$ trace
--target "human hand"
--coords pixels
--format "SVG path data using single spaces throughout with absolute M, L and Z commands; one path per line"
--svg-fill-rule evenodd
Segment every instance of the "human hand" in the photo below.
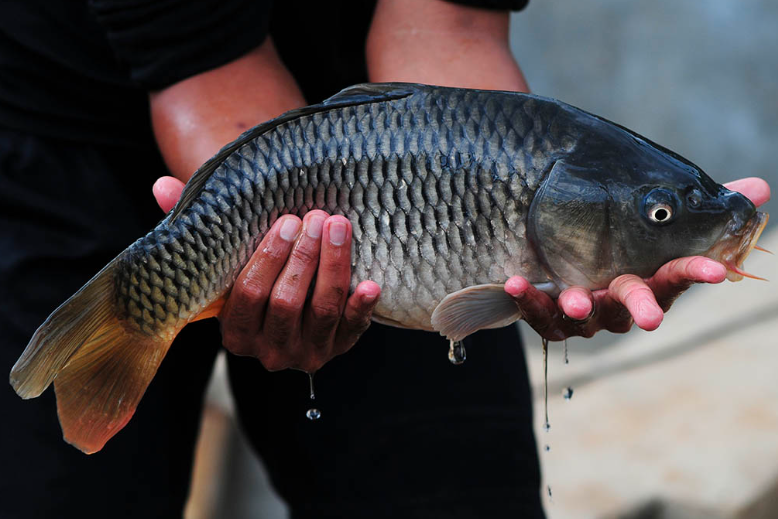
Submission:
M 254 356 L 270 371 L 293 368 L 313 373 L 335 356 L 346 352 L 369 326 L 371 315 L 380 294 L 380 288 L 373 281 L 363 281 L 349 297 L 350 275 L 351 224 L 344 216 L 329 216 L 319 209 L 307 213 L 302 221 L 294 215 L 285 215 L 279 218 L 267 233 L 237 279 L 219 316 L 224 346 L 234 354 Z M 166 213 L 174 206 L 183 188 L 183 183 L 173 177 L 162 177 L 155 183 L 153 191 L 159 205 Z M 315 282 L 311 296 L 309 292 L 315 276 Z
M 697 256 L 677 259 L 662 266 L 651 278 L 644 280 L 634 275 L 622 275 L 612 281 L 607 289 L 592 292 L 582 287 L 572 287 L 563 291 L 555 302 L 546 294 L 537 290 L 526 280 L 518 276 L 510 278 L 505 285 L 505 291 L 515 299 L 523 314 L 525 319 L 541 336 L 550 340 L 562 340 L 572 336 L 592 337 L 596 332 L 603 329 L 616 333 L 626 333 L 635 323 L 642 329 L 650 331 L 656 329 L 662 322 L 664 314 L 681 294 L 695 283 L 721 283 L 726 279 L 727 269 L 720 263 L 711 259 Z M 757 178 L 745 178 L 724 185 L 747 196 L 757 207 L 770 200 L 770 188 L 764 180 Z

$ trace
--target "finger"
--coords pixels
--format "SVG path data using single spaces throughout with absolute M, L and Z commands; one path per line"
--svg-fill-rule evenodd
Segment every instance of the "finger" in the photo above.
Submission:
M 595 300 L 596 315 L 597 327 L 600 329 L 605 329 L 613 333 L 626 333 L 631 330 L 633 323 L 633 319 L 627 308 L 618 301 L 614 300 L 612 295 L 608 289 L 594 291 L 593 296 Z
M 662 266 L 653 277 L 647 280 L 647 284 L 652 291 L 660 307 L 665 311 L 669 310 L 673 302 L 694 283 L 721 283 L 726 279 L 727 269 L 720 263 L 708 258 L 698 256 L 676 259 Z
M 265 315 L 263 330 L 266 341 L 272 347 L 285 348 L 284 354 L 292 361 L 299 357 L 296 347 L 300 346 L 299 342 L 291 340 L 293 336 L 299 336 L 301 318 L 311 282 L 316 272 L 320 254 L 323 225 L 328 215 L 322 211 L 317 210 L 307 213 L 304 219 L 302 230 L 283 269 L 275 282 Z
M 373 310 L 377 304 L 381 289 L 374 281 L 363 281 L 357 287 L 355 291 L 348 299 L 339 325 L 337 330 L 332 352 L 333 356 L 344 353 L 350 349 L 367 329 L 370 324 Z
M 281 217 L 270 229 L 249 261 L 239 275 L 220 315 L 223 341 L 226 348 L 235 354 L 258 354 L 253 349 L 254 340 L 261 327 L 266 304 L 278 275 L 284 266 L 299 232 L 301 221 L 295 216 L 287 215 Z
M 557 303 L 566 316 L 575 321 L 583 321 L 588 319 L 592 316 L 594 308 L 594 302 L 593 297 L 590 291 L 582 287 L 572 287 L 563 291 L 558 298 Z
M 626 307 L 637 325 L 642 329 L 650 331 L 656 329 L 661 324 L 664 314 L 657 302 L 652 291 L 644 281 L 635 275 L 622 275 L 613 280 L 608 289 L 610 294 L 615 301 Z
M 179 199 L 184 188 L 184 183 L 174 177 L 166 176 L 162 176 L 153 185 L 152 191 L 157 202 L 163 212 L 168 213 L 175 205 Z
M 771 191 L 767 182 L 760 178 L 756 177 L 749 177 L 724 184 L 728 189 L 739 192 L 751 200 L 757 207 L 769 201 L 771 196 Z
M 351 223 L 344 216 L 332 216 L 325 221 L 322 242 L 321 256 L 314 290 L 304 318 L 304 329 L 306 340 L 323 350 L 329 351 L 347 298 L 350 281 Z
M 551 339 L 560 340 L 566 337 L 559 328 L 561 320 L 555 303 L 548 295 L 538 290 L 525 279 L 519 276 L 514 276 L 505 283 L 505 291 L 514 299 L 522 314 L 523 319 L 542 336 Z

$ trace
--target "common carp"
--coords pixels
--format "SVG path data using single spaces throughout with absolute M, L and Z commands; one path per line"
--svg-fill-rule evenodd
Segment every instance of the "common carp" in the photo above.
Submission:
M 373 319 L 391 325 L 438 332 L 456 341 L 482 328 L 506 326 L 522 316 L 502 286 L 510 276 L 520 275 L 553 296 L 573 284 L 599 290 L 621 273 L 647 277 L 672 258 L 702 254 L 726 264 L 731 281 L 742 278 L 741 266 L 768 220 L 746 197 L 720 186 L 689 161 L 620 126 L 556 100 L 520 93 L 470 90 L 409 84 L 365 84 L 348 88 L 320 104 L 295 110 L 251 129 L 226 146 L 193 175 L 176 206 L 156 228 L 130 246 L 49 316 L 36 332 L 10 374 L 11 385 L 22 398 L 38 397 L 53 381 L 64 439 L 86 453 L 96 452 L 127 423 L 176 335 L 188 322 L 214 313 L 266 232 L 280 215 L 319 209 L 348 217 L 352 225 L 352 289 L 362 280 L 373 279 L 383 288 Z

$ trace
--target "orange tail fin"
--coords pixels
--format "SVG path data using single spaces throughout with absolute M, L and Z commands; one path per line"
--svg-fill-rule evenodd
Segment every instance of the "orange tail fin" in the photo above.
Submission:
M 65 440 L 87 453 L 96 452 L 129 421 L 170 346 L 177 330 L 166 339 L 145 334 L 126 325 L 115 303 L 113 273 L 118 258 L 110 263 L 78 292 L 55 310 L 36 332 L 25 350 L 11 371 L 10 382 L 22 399 L 38 397 L 54 381 L 58 412 Z

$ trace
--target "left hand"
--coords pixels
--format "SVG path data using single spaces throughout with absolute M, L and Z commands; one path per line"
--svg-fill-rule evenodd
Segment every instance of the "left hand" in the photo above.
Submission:
M 515 299 L 526 320 L 541 336 L 550 340 L 562 340 L 572 336 L 592 337 L 596 332 L 603 329 L 616 333 L 626 333 L 635 324 L 642 329 L 650 331 L 659 327 L 666 312 L 680 295 L 695 283 L 721 283 L 726 279 L 727 269 L 721 263 L 708 258 L 698 256 L 676 259 L 662 266 L 651 278 L 644 280 L 634 275 L 622 275 L 613 280 L 607 289 L 592 292 L 582 287 L 571 287 L 562 292 L 556 301 L 536 289 L 526 280 L 518 276 L 509 279 L 505 285 L 505 291 Z M 764 180 L 757 178 L 747 178 L 728 183 L 725 187 L 743 194 L 758 207 L 770 199 L 770 188 Z

